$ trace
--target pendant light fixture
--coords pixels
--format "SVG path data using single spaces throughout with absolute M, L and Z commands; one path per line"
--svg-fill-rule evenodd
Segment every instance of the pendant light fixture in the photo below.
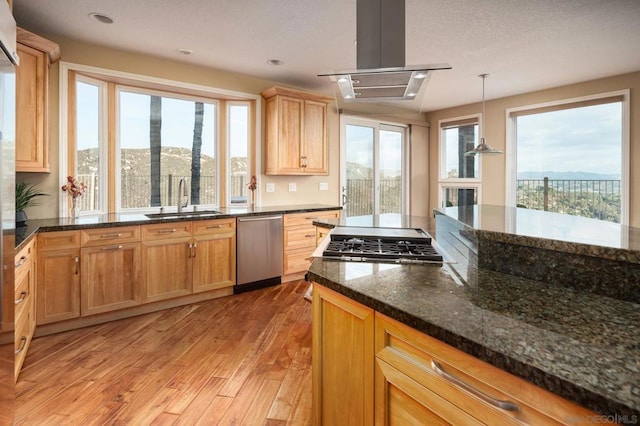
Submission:
M 480 74 L 478 77 L 482 78 L 483 82 L 482 87 L 483 87 L 482 96 L 482 122 L 481 129 L 482 131 L 479 145 L 478 145 L 472 150 L 465 153 L 465 156 L 470 156 L 492 154 L 502 154 L 503 152 L 497 149 L 496 149 L 485 143 L 484 133 L 485 125 L 485 80 L 489 74 Z

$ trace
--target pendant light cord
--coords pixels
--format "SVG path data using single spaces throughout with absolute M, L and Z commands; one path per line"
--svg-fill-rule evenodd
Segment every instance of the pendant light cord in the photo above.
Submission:
M 482 88 L 482 126 L 481 139 L 481 143 L 485 142 L 484 141 L 485 125 L 485 80 L 488 75 L 489 74 L 480 74 L 479 77 L 481 77 L 483 81 Z

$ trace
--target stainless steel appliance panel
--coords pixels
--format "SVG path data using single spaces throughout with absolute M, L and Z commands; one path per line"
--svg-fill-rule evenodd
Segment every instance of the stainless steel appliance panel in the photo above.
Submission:
M 273 216 L 256 216 L 237 219 L 237 286 L 245 285 L 274 278 L 281 278 L 283 270 L 283 215 Z

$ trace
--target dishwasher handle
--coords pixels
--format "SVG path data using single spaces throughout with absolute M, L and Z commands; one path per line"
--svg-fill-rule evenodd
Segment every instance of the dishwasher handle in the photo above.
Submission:
M 282 216 L 269 216 L 265 217 L 247 218 L 238 218 L 237 220 L 241 222 L 251 222 L 255 221 L 272 220 L 282 220 Z

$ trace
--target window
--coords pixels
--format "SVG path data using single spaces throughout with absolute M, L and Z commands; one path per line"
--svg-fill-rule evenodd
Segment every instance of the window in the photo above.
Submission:
M 252 121 L 259 115 L 259 96 L 233 92 L 202 86 L 77 65 L 62 63 L 60 69 L 63 83 L 61 101 L 66 107 L 61 110 L 61 121 L 70 129 L 61 135 L 61 180 L 69 174 L 75 175 L 89 187 L 81 200 L 81 213 L 102 213 L 148 211 L 161 207 L 176 210 L 179 182 L 185 181 L 190 205 L 220 207 L 247 202 L 247 184 L 250 176 L 259 174 L 258 162 L 252 162 L 251 153 L 255 137 L 251 132 L 261 131 Z M 60 205 L 61 214 L 66 216 L 66 206 Z
M 623 219 L 625 202 L 624 189 L 629 181 L 625 179 L 628 157 L 625 153 L 624 124 L 625 94 L 599 96 L 508 111 L 512 128 L 514 173 L 508 185 L 511 194 L 510 201 L 519 207 L 549 211 L 586 217 L 620 223 Z
M 248 204 L 248 186 L 250 177 L 249 116 L 249 105 L 245 103 L 240 104 L 231 102 L 228 106 L 228 130 L 229 128 L 228 146 L 229 158 L 230 162 L 228 166 L 229 174 L 229 186 L 228 193 L 230 205 Z
M 76 121 L 75 125 L 76 143 L 75 161 L 76 171 L 69 174 L 75 175 L 79 181 L 83 182 L 88 186 L 84 196 L 79 198 L 81 211 L 92 212 L 100 212 L 106 204 L 105 192 L 100 189 L 100 182 L 106 182 L 107 177 L 106 170 L 106 149 L 103 121 L 106 84 L 100 81 L 86 77 L 78 76 L 76 84 Z
M 158 92 L 144 91 L 121 87 L 118 91 L 119 154 L 120 168 L 120 205 L 120 210 L 177 205 L 179 183 L 182 179 L 188 187 L 190 205 L 217 205 L 216 164 L 216 102 L 178 98 Z
M 346 216 L 393 215 L 401 215 L 406 211 L 407 171 L 405 128 L 350 118 L 343 118 L 342 123 L 342 138 L 343 160 L 341 165 L 343 178 L 342 187 L 345 212 Z
M 439 206 L 446 207 L 462 205 L 478 204 L 479 198 L 479 190 L 481 182 L 478 156 L 464 156 L 466 152 L 472 150 L 479 142 L 479 115 L 474 115 L 439 121 L 440 137 L 440 149 L 439 186 L 440 190 L 439 197 Z

